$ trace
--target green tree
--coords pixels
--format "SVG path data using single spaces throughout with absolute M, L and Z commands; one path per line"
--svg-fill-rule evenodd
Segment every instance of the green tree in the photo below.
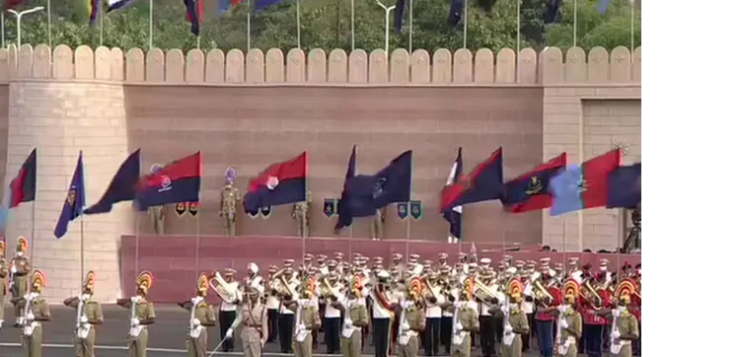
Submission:
M 637 47 L 641 45 L 641 11 L 631 6 L 629 0 L 613 0 L 605 14 L 600 14 L 594 1 L 580 0 L 574 10 L 574 2 L 565 3 L 561 12 L 562 21 L 556 24 L 548 25 L 546 31 L 546 45 L 559 47 L 565 49 L 572 47 L 575 39 L 575 45 L 589 49 L 593 47 L 600 46 L 610 49 L 620 46 Z

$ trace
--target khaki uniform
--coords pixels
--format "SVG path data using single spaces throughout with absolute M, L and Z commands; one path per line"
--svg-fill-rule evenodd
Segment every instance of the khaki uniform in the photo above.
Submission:
M 628 312 L 623 312 L 618 318 L 617 316 L 616 326 L 621 336 L 628 335 L 632 335 L 639 336 L 639 330 L 637 318 L 632 314 Z M 631 341 L 622 340 L 623 342 L 619 354 L 612 354 L 613 356 L 618 357 L 632 357 L 632 345 Z
M 76 357 L 94 357 L 95 355 L 94 349 L 96 336 L 95 326 L 92 324 L 86 338 L 80 338 L 75 330 L 73 341 L 74 349 Z M 104 319 L 101 305 L 95 301 L 87 300 L 84 305 L 82 314 L 87 317 L 88 321 L 95 321 L 102 322 Z M 69 306 L 73 308 L 77 309 L 80 301 L 79 298 L 75 298 Z
M 147 326 L 144 325 L 138 337 L 130 336 L 128 341 L 129 357 L 147 357 L 146 351 L 148 340 L 148 333 Z M 143 300 L 136 304 L 134 316 L 141 321 L 147 320 L 151 320 L 155 318 L 155 312 L 153 303 L 142 299 Z
M 502 357 L 522 357 L 523 342 L 520 334 L 515 334 L 514 338 L 510 346 L 502 342 L 501 351 Z M 526 315 L 520 309 L 515 309 L 510 312 L 509 322 L 512 328 L 517 331 L 526 330 L 530 329 Z
M 187 357 L 207 357 L 207 351 L 208 345 L 207 341 L 208 333 L 206 329 L 204 328 L 197 337 L 193 337 L 189 332 L 186 340 L 187 352 Z M 212 305 L 206 302 L 200 302 L 197 306 L 193 307 L 192 302 L 185 308 L 190 311 L 195 308 L 194 318 L 199 320 L 202 326 L 214 326 L 216 322 L 216 317 Z
M 16 272 L 12 276 L 12 285 L 11 289 L 12 298 L 17 300 L 25 296 L 28 292 L 29 288 L 28 275 L 31 271 L 31 262 L 27 257 L 23 256 L 19 257 L 13 257 L 10 264 L 16 268 Z M 23 316 L 23 307 L 16 303 L 15 310 L 16 322 L 18 323 L 19 319 Z
M 42 357 L 42 351 L 43 333 L 41 323 L 37 321 L 33 322 L 26 322 L 21 338 L 23 351 L 22 357 Z M 28 311 L 33 313 L 35 317 L 50 317 L 50 311 L 48 303 L 43 299 L 37 298 L 32 301 L 31 306 Z M 24 298 L 19 301 L 17 305 L 21 307 L 21 313 L 24 313 L 24 311 L 27 300 Z M 29 335 L 26 335 L 27 331 L 27 327 L 30 323 L 36 326 Z
M 237 316 L 231 327 L 234 331 L 241 326 L 241 332 L 240 336 L 245 357 L 260 357 L 266 340 L 269 329 L 268 324 L 267 309 L 264 304 L 258 302 L 253 304 L 242 304 L 241 309 L 237 312 Z
M 8 272 L 8 266 L 6 260 L 2 257 L 0 257 L 0 328 L 4 319 L 4 304 L 7 293 L 6 279 Z
M 385 208 L 382 208 L 377 210 L 372 222 L 371 227 L 371 238 L 376 239 L 382 239 L 384 235 L 385 210 Z
M 306 338 L 302 341 L 297 341 L 296 338 L 297 334 L 294 334 L 293 343 L 293 350 L 295 354 L 295 357 L 312 357 L 312 347 L 313 338 L 311 330 L 317 329 L 321 327 L 321 321 L 319 313 L 316 307 L 312 306 L 308 306 L 301 309 L 300 313 L 302 322 L 308 332 Z
M 223 225 L 224 231 L 227 236 L 236 236 L 236 214 L 237 210 L 236 206 L 239 199 L 239 190 L 231 185 L 226 185 L 221 191 L 220 209 L 219 213 L 223 221 Z
M 351 305 L 345 314 L 352 324 L 355 329 L 349 337 L 344 335 L 344 330 L 341 334 L 340 346 L 343 357 L 360 357 L 362 353 L 362 327 L 369 325 L 369 315 L 366 306 L 360 303 L 351 303 Z
M 297 235 L 304 238 L 309 236 L 309 203 L 304 201 L 296 203 L 293 207 L 293 211 L 292 215 L 297 224 Z
M 477 314 L 474 310 L 468 307 L 463 307 L 458 312 L 458 318 L 463 327 L 463 331 L 471 332 L 479 329 L 479 322 Z M 470 357 L 471 347 L 471 337 L 469 333 L 467 333 L 460 344 L 455 344 L 453 337 L 451 356 L 454 357 Z
M 419 334 L 424 332 L 426 322 L 425 311 L 415 306 L 413 306 L 406 309 L 404 318 L 409 325 L 411 332 L 408 342 L 404 345 L 398 343 L 397 350 L 397 357 L 417 357 L 419 348 Z
M 564 313 L 564 319 L 568 325 L 568 329 L 561 329 L 561 341 L 556 341 L 558 345 L 558 356 L 565 357 L 576 357 L 578 352 L 578 343 L 582 334 L 582 319 L 581 314 L 570 308 Z M 575 330 L 572 332 L 569 330 Z
M 153 226 L 153 229 L 156 235 L 163 235 L 165 232 L 165 225 L 164 220 L 165 222 L 164 211 L 164 206 L 153 206 L 148 208 L 148 212 Z

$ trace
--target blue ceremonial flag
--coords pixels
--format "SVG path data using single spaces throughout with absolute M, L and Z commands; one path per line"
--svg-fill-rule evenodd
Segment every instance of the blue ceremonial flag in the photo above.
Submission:
M 462 216 L 463 208 L 461 204 L 450 209 L 447 209 L 442 212 L 444 219 L 450 224 L 448 242 L 457 242 L 461 238 L 462 224 Z M 463 167 L 462 148 L 458 148 L 457 156 L 453 164 L 449 175 L 446 184 L 450 185 L 459 180 L 462 174 Z
M 550 182 L 550 188 L 553 195 L 553 200 L 551 208 L 551 215 L 554 216 L 583 209 L 583 202 L 581 196 L 583 176 L 582 166 L 578 165 L 569 166 L 559 174 L 553 177 Z
M 641 162 L 630 166 L 621 166 L 609 174 L 608 183 L 607 208 L 622 208 L 635 209 L 641 202 Z
M 110 183 L 108 188 L 98 202 L 84 211 L 85 214 L 94 214 L 107 213 L 111 211 L 115 203 L 126 201 L 134 201 L 137 191 L 137 185 L 140 175 L 141 158 L 140 149 L 130 155 L 121 165 Z
M 69 223 L 78 217 L 82 215 L 85 204 L 85 195 L 84 176 L 82 151 L 80 151 L 77 163 L 69 188 L 67 196 L 63 204 L 62 210 L 54 232 L 55 236 L 58 238 L 62 238 L 67 232 Z
M 356 175 L 356 145 L 353 147 L 351 155 L 349 159 L 345 179 L 344 187 L 337 207 L 338 219 L 335 225 L 335 230 L 339 230 L 343 228 L 351 225 L 354 217 L 361 217 L 366 215 L 355 215 L 352 211 L 349 193 L 347 190 L 347 183 Z M 372 210 L 370 215 L 374 215 L 376 210 Z

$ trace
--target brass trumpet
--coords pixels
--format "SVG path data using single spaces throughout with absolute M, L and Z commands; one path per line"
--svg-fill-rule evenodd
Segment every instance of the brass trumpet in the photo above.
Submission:
M 239 293 L 239 284 L 235 282 L 230 283 L 225 281 L 225 280 L 217 270 L 213 275 L 213 278 L 209 280 L 209 285 L 221 299 L 228 303 L 232 304 L 237 302 L 240 298 Z
M 548 301 L 553 301 L 553 297 L 547 289 L 542 284 L 541 279 L 536 279 L 533 284 L 533 294 L 536 300 L 541 302 L 542 307 L 549 307 L 543 302 Z
M 604 305 L 601 297 L 591 284 L 590 278 L 583 282 L 584 289 L 581 289 L 581 296 L 587 301 L 591 304 L 594 310 L 601 310 Z

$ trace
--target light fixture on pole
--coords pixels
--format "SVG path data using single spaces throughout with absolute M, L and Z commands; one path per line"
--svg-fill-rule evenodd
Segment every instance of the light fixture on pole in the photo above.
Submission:
M 8 9 L 7 11 L 15 16 L 16 20 L 16 30 L 17 50 L 21 50 L 20 49 L 22 43 L 21 38 L 21 21 L 23 16 L 29 14 L 44 10 L 46 8 L 42 6 L 38 6 L 31 9 L 25 10 L 19 12 L 12 9 Z
M 389 54 L 389 46 L 390 26 L 390 15 L 391 11 L 395 10 L 396 6 L 394 5 L 388 7 L 382 3 L 378 0 L 376 0 L 377 5 L 384 9 L 385 13 L 385 52 L 387 57 Z

